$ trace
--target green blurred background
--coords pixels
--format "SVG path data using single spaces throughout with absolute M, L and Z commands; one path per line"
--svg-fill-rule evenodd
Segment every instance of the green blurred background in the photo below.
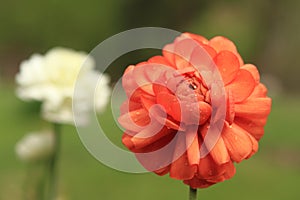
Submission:
M 216 35 L 223 35 L 234 41 L 245 61 L 256 64 L 262 74 L 262 81 L 268 86 L 270 95 L 273 99 L 273 107 L 266 129 L 265 135 L 261 141 L 259 153 L 252 158 L 237 165 L 237 172 L 234 178 L 199 192 L 200 199 L 274 199 L 299 199 L 300 161 L 300 135 L 298 129 L 300 109 L 299 82 L 300 65 L 297 55 L 300 51 L 300 1 L 258 0 L 230 0 L 226 1 L 214 0 L 187 0 L 183 1 L 159 0 L 148 1 L 144 0 L 89 0 L 85 1 L 57 0 L 46 1 L 30 0 L 25 1 L 11 0 L 2 3 L 0 9 L 0 123 L 0 200 L 21 199 L 23 183 L 29 166 L 17 159 L 14 152 L 14 145 L 23 135 L 33 131 L 51 127 L 39 117 L 39 105 L 35 103 L 24 103 L 15 97 L 14 77 L 22 60 L 26 59 L 34 52 L 43 53 L 55 46 L 63 46 L 89 52 L 100 42 L 113 35 L 131 28 L 150 26 L 155 26 L 196 33 L 210 38 Z M 61 177 L 59 182 L 61 199 L 114 199 L 187 199 L 188 188 L 179 181 L 173 180 L 166 176 L 162 178 L 152 174 L 127 174 L 108 168 L 97 161 L 88 153 L 79 140 L 74 127 L 64 125 L 63 144 L 60 159 L 59 168 Z M 108 71 L 114 81 L 118 80 L 126 66 L 144 60 L 155 52 L 145 50 L 133 52 L 118 59 Z M 121 132 L 115 125 L 109 109 L 100 118 L 106 124 L 109 136 L 115 143 L 120 145 Z

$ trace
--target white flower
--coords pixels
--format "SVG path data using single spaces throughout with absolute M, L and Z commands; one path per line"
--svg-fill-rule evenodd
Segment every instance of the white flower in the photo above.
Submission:
M 32 162 L 41 160 L 47 158 L 53 153 L 54 145 L 54 138 L 52 133 L 47 131 L 45 132 L 40 132 L 42 133 L 37 132 L 31 133 L 27 135 L 26 135 L 18 142 L 17 143 L 15 149 L 16 153 L 20 159 L 26 162 Z
M 17 90 L 17 95 L 24 100 L 35 100 L 42 101 L 42 115 L 47 121 L 62 123 L 74 123 L 72 106 L 74 89 L 76 84 L 76 89 L 80 96 L 80 102 L 76 101 L 76 104 L 82 106 L 82 112 L 87 112 L 93 108 L 93 99 L 89 99 L 95 94 L 95 107 L 97 111 L 103 111 L 108 101 L 110 93 L 109 83 L 109 79 L 107 75 L 104 75 L 95 70 L 95 63 L 94 59 L 83 52 L 79 52 L 69 49 L 58 47 L 49 51 L 44 56 L 37 54 L 35 54 L 28 60 L 21 62 L 20 72 L 16 77 L 16 81 L 19 86 Z M 95 91 L 95 84 L 99 78 L 102 80 Z M 80 121 L 87 121 L 87 119 L 83 119 Z M 81 116 L 86 117 L 85 113 Z

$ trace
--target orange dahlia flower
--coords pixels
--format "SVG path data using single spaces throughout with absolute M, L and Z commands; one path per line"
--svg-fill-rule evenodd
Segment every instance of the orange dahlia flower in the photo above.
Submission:
M 126 129 L 122 139 L 125 146 L 134 153 L 141 164 L 147 169 L 161 176 L 169 173 L 172 178 L 182 180 L 193 188 L 204 188 L 232 177 L 235 173 L 234 162 L 238 163 L 251 157 L 258 149 L 258 142 L 264 133 L 264 126 L 271 108 L 271 100 L 267 95 L 267 89 L 260 81 L 260 76 L 256 67 L 251 64 L 245 64 L 232 41 L 224 37 L 218 36 L 208 40 L 202 36 L 189 33 L 185 33 L 176 38 L 174 42 L 164 47 L 162 56 L 155 56 L 144 62 L 130 66 L 126 69 L 122 81 L 128 98 L 121 107 L 121 115 L 118 122 Z

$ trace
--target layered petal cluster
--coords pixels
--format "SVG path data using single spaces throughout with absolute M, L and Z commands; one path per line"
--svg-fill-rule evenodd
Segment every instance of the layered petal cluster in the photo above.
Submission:
M 267 95 L 267 89 L 260 81 L 260 74 L 254 65 L 244 63 L 233 42 L 222 36 L 215 37 L 209 40 L 199 35 L 184 33 L 173 42 L 164 47 L 162 56 L 154 56 L 147 61 L 128 67 L 123 76 L 123 85 L 128 98 L 121 107 L 121 115 L 118 122 L 126 129 L 122 139 L 125 146 L 134 153 L 143 166 L 159 175 L 169 174 L 172 178 L 182 180 L 193 188 L 204 188 L 232 177 L 236 173 L 234 164 L 251 157 L 258 149 L 258 142 L 264 133 L 264 126 L 271 108 L 271 100 Z M 204 139 L 210 127 L 213 110 L 212 101 L 212 83 L 216 77 L 207 70 L 200 70 L 193 64 L 200 61 L 203 69 L 208 69 L 211 64 L 215 66 L 222 81 L 224 90 L 222 94 L 225 100 L 226 111 L 220 132 L 220 136 L 215 141 L 213 146 L 206 155 L 201 155 L 201 148 L 207 146 Z
M 95 70 L 95 64 L 94 59 L 83 52 L 78 52 L 67 48 L 57 47 L 48 51 L 45 55 L 35 54 L 31 56 L 31 58 L 22 62 L 20 67 L 20 71 L 16 76 L 16 81 L 18 85 L 17 94 L 22 100 L 34 100 L 42 102 L 42 114 L 45 119 L 52 122 L 67 123 L 74 124 L 72 105 L 73 95 L 75 88 L 75 84 L 77 87 L 80 101 L 76 102 L 81 109 L 82 111 L 82 119 L 78 120 L 85 124 L 87 120 L 84 113 L 94 107 L 90 100 L 95 91 L 95 108 L 100 111 L 104 109 L 108 101 L 110 93 L 109 82 L 109 77 Z M 98 79 L 100 79 L 99 84 L 96 91 L 94 85 L 97 84 Z

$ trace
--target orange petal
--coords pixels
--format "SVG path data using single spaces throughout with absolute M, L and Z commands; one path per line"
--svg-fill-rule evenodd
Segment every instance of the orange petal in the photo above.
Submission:
M 271 108 L 271 99 L 267 97 L 265 98 L 252 98 L 248 99 L 244 102 L 239 104 L 235 104 L 235 112 L 236 116 L 241 117 L 267 117 L 270 112 Z
M 196 176 L 191 179 L 189 180 L 184 180 L 184 183 L 195 189 L 198 188 L 206 188 L 216 183 L 209 182 L 204 179 L 197 178 Z
M 254 89 L 254 90 L 250 96 L 248 97 L 250 98 L 265 97 L 267 96 L 267 89 L 263 84 L 259 83 Z
M 178 110 L 174 110 L 173 113 L 175 113 L 179 116 L 173 115 L 171 116 L 181 117 L 181 120 L 179 120 L 183 122 L 190 125 L 192 124 L 197 125 L 201 125 L 203 124 L 210 118 L 212 110 L 211 106 L 208 103 L 201 101 L 198 102 L 190 104 L 184 104 L 186 103 L 182 102 L 182 114 L 180 112 L 180 105 L 178 105 L 171 108 L 176 109 Z
M 186 144 L 186 137 L 183 135 L 178 135 L 177 138 L 176 145 L 173 154 L 173 160 L 174 160 L 171 165 L 170 172 L 170 177 L 181 180 L 184 180 L 191 179 L 194 175 L 197 170 L 197 166 L 195 165 L 190 165 L 189 162 L 188 155 L 186 149 L 187 149 Z M 182 133 L 177 133 L 180 134 L 185 134 L 185 132 L 180 132 Z
M 193 51 L 199 44 L 197 44 L 194 40 L 190 39 L 185 39 L 175 43 L 174 50 L 175 50 L 174 53 L 175 63 L 178 69 L 182 69 L 190 66 L 190 61 L 191 55 Z
M 169 165 L 167 166 L 162 168 L 155 171 L 153 172 L 160 176 L 162 176 L 168 173 L 170 169 L 171 165 Z
M 137 66 L 135 68 L 143 66 L 147 64 L 147 63 L 148 62 L 145 61 L 141 62 L 135 65 Z
M 210 47 L 206 45 L 200 45 L 202 46 L 197 46 L 193 51 L 190 57 L 190 62 L 193 67 L 197 69 L 198 72 L 210 71 L 213 69 L 214 69 L 215 64 L 213 59 L 216 55 L 216 52 Z M 202 73 L 201 75 L 203 75 Z
M 207 44 L 208 42 L 208 40 L 204 37 L 199 35 L 186 32 L 187 33 L 183 33 L 182 35 L 193 39 L 200 43 Z
M 138 88 L 150 95 L 154 95 L 152 84 L 148 84 L 146 85 L 141 86 Z
M 189 165 L 189 161 L 188 158 L 187 153 L 184 153 L 184 154 L 171 164 L 170 173 L 170 177 L 180 180 L 187 180 L 192 178 L 197 170 L 197 166 L 193 165 Z
M 172 102 L 177 101 L 177 100 L 176 96 L 169 93 L 163 92 L 157 94 L 157 103 L 163 106 L 166 111 L 168 114 L 172 112 L 172 110 L 171 106 Z
M 163 125 L 156 123 L 152 123 L 154 124 L 149 125 L 142 130 L 131 138 L 132 144 L 133 144 L 135 149 L 138 149 L 143 148 L 155 142 L 165 136 L 169 134 L 170 130 L 165 127 L 160 127 Z M 160 129 L 162 130 L 159 130 Z
M 216 50 L 211 47 L 211 46 L 203 44 L 202 43 L 201 47 L 204 48 L 205 51 L 210 55 L 211 59 L 215 57 L 217 54 L 217 52 L 215 51 Z
M 256 67 L 257 66 L 255 66 L 252 64 L 246 64 L 242 66 L 241 69 L 244 69 L 250 72 L 252 75 L 257 85 L 258 84 L 260 83 L 260 77 L 259 72 Z
M 133 77 L 139 88 L 151 95 L 154 95 L 152 84 L 158 80 L 166 71 L 171 70 L 171 68 L 165 65 L 154 63 L 148 63 L 141 65 L 133 70 Z
M 211 46 L 218 52 L 225 50 L 227 50 L 233 52 L 237 52 L 237 49 L 234 43 L 227 38 L 222 36 L 217 36 L 209 40 L 209 45 Z
M 250 72 L 246 71 L 248 70 L 240 69 L 235 79 L 229 84 L 226 87 L 227 91 L 229 89 L 232 91 L 235 103 L 240 102 L 241 102 L 248 98 L 253 91 L 255 87 L 255 82 L 253 77 Z
M 156 95 L 162 92 L 169 93 L 171 93 L 168 88 L 160 84 L 155 84 L 154 82 L 153 86 L 153 90 Z
M 226 167 L 225 165 L 226 169 L 224 174 L 224 178 L 226 179 L 229 179 L 233 177 L 236 172 L 236 169 L 233 163 L 234 162 L 229 161 L 226 165 L 225 163 Z
M 136 92 L 135 91 L 137 87 L 138 89 L 138 86 L 135 80 L 134 81 L 133 72 L 135 67 L 132 65 L 126 69 L 126 74 L 125 72 L 122 78 L 122 85 L 126 92 L 128 98 L 132 93 Z M 130 70 L 127 70 L 128 69 Z
M 232 160 L 239 163 L 240 162 L 248 156 L 252 151 L 252 142 L 248 136 L 248 133 L 243 129 L 234 123 L 231 125 L 227 125 L 229 124 L 225 122 L 222 134 L 223 139 L 228 150 L 230 156 Z
M 147 80 L 149 80 L 151 84 L 155 83 L 166 71 L 175 71 L 168 66 L 170 65 L 166 65 L 158 63 L 149 63 L 143 67 L 145 68 L 143 69 L 146 76 Z
M 228 51 L 225 50 L 218 53 L 214 60 L 219 70 L 220 75 L 221 74 L 224 84 L 225 85 L 226 85 L 232 81 L 236 76 L 239 70 L 239 62 L 237 58 L 232 52 Z
M 230 161 L 230 157 L 228 153 L 227 149 L 222 137 L 221 136 L 211 151 L 210 154 L 213 159 L 216 163 L 218 165 L 220 165 L 226 163 Z
M 141 109 L 143 108 L 141 104 L 138 102 L 136 102 L 127 100 L 123 102 L 120 108 L 120 115 L 127 114 L 125 113 L 130 112 L 136 110 Z
M 182 118 L 181 113 L 181 109 L 179 101 L 175 100 L 177 101 L 174 101 L 170 103 L 171 109 L 170 114 L 176 121 L 180 122 Z
M 201 158 L 199 166 L 198 175 L 200 177 L 206 179 L 212 179 L 221 175 L 224 173 L 224 169 L 220 166 L 222 165 L 217 165 L 209 154 L 203 158 Z
M 171 93 L 162 92 L 158 94 L 157 95 L 157 100 L 158 104 L 162 105 L 165 109 L 167 113 L 171 116 L 177 121 L 181 121 L 181 109 L 180 104 L 175 95 L 169 94 Z
M 185 134 L 186 134 L 186 145 L 188 149 L 187 148 L 187 153 L 189 164 L 190 165 L 198 165 L 200 160 L 200 154 L 198 138 L 197 127 L 193 127 L 195 128 L 188 129 Z
M 151 57 L 148 61 L 150 63 L 154 63 L 161 64 L 167 66 L 169 66 L 173 68 L 173 67 L 169 61 L 168 63 L 168 61 L 165 57 L 161 56 L 155 56 Z
M 148 93 L 152 95 L 154 95 L 153 89 L 152 88 L 152 84 L 151 80 L 147 77 L 145 70 L 146 67 L 136 67 L 133 71 L 133 77 L 139 88 L 143 90 L 143 91 Z
M 234 165 L 232 161 L 230 161 L 224 164 L 219 166 L 222 171 L 225 172 L 220 175 L 209 179 L 207 179 L 207 181 L 215 183 L 221 182 L 225 180 L 229 179 L 233 177 L 235 173 L 235 169 Z
M 195 47 L 190 55 L 189 60 L 189 66 L 190 66 L 197 72 L 196 75 L 197 77 L 197 74 L 207 70 L 212 70 L 215 65 L 213 58 L 216 57 L 217 54 L 215 50 L 211 47 L 207 45 L 201 43 L 201 44 Z M 193 72 L 194 74 L 196 73 L 194 72 Z
M 167 116 L 165 116 L 166 114 L 162 108 L 160 107 L 161 105 L 157 106 L 158 107 L 150 107 L 151 109 L 149 110 L 151 118 L 155 119 L 157 121 L 161 124 L 166 126 L 167 127 L 171 129 L 178 130 L 184 130 L 184 128 L 180 127 L 179 123 L 175 121 L 171 117 Z
M 177 68 L 175 64 L 174 51 L 174 44 L 168 44 L 164 46 L 162 53 L 163 55 L 166 59 L 175 69 Z
M 203 124 L 210 118 L 212 110 L 211 106 L 207 103 L 202 101 L 200 101 L 198 107 L 199 105 L 199 111 L 200 115 L 199 124 L 201 125 Z
M 237 51 L 237 49 L 234 43 L 230 40 L 229 39 L 222 36 L 216 36 L 209 41 L 209 45 L 211 46 L 218 52 L 225 50 L 227 50 L 233 52 L 237 57 L 239 61 L 240 66 L 244 65 L 243 64 L 243 61 L 240 55 Z
M 266 122 L 265 118 L 261 120 L 258 120 L 261 118 L 256 118 L 255 120 L 251 119 L 247 119 L 238 117 L 235 119 L 235 123 L 245 130 L 254 137 L 255 137 L 256 140 L 258 140 L 263 136 L 264 132 L 264 125 Z
M 139 88 L 138 89 L 138 85 L 135 89 L 135 91 L 131 92 L 133 93 L 128 94 L 128 99 L 129 97 L 130 101 L 137 102 L 139 103 L 140 99 L 140 96 L 143 94 L 145 94 L 145 92 Z
M 145 127 L 150 121 L 150 119 L 148 115 L 148 111 L 144 109 L 140 109 L 138 110 L 132 111 L 120 116 L 118 119 L 118 121 L 126 130 L 135 131 L 139 131 Z
M 134 147 L 134 146 L 131 140 L 132 136 L 126 133 L 124 133 L 122 137 L 122 142 L 128 149 L 132 151 Z
M 152 106 L 156 104 L 156 99 L 155 97 L 143 94 L 140 96 L 140 98 L 141 102 L 145 109 L 149 112 L 149 110 Z
M 135 68 L 135 66 L 134 65 L 130 65 L 125 69 L 124 74 L 125 74 L 129 72 Z
M 127 148 L 128 148 L 135 153 L 142 153 L 136 157 L 142 162 L 143 166 L 148 166 L 148 168 L 147 169 L 152 171 L 162 168 L 163 166 L 157 169 L 157 164 L 162 164 L 163 159 L 164 160 L 170 160 L 171 153 L 170 152 L 167 156 L 166 154 L 167 153 L 158 155 L 156 152 L 156 154 L 148 155 L 147 154 L 143 155 L 145 153 L 154 152 L 164 147 L 171 142 L 174 138 L 177 132 L 173 130 L 169 130 L 165 132 L 166 135 L 155 141 L 141 148 L 136 148 L 142 146 L 136 146 L 132 141 L 133 136 L 129 136 L 126 140 L 126 143 L 123 142 Z M 154 165 L 156 165 L 155 169 L 149 166 L 153 166 Z M 154 162 L 157 161 L 157 163 L 155 163 L 151 164 L 151 162 Z
M 226 94 L 227 100 L 227 104 L 226 117 L 226 121 L 230 122 L 228 123 L 231 124 L 232 124 L 234 120 L 235 116 L 234 103 L 234 99 L 232 91 L 229 88 L 227 91 L 227 96 Z
M 135 153 L 136 157 L 141 164 L 149 171 L 155 172 L 153 171 L 161 170 L 169 165 L 172 161 L 172 154 L 174 150 L 175 145 L 171 145 L 166 151 L 162 151 L 159 149 L 162 149 L 171 142 L 174 138 L 176 131 L 170 131 L 169 134 L 145 147 L 141 149 L 129 149 Z
M 252 143 L 252 150 L 251 154 L 248 155 L 247 159 L 251 157 L 253 155 L 258 151 L 258 143 L 256 139 L 250 134 L 248 134 L 249 137 Z
M 185 129 L 178 124 L 178 123 L 173 121 L 172 119 L 168 118 L 166 119 L 164 120 L 166 120 L 165 125 L 167 127 L 171 129 L 183 131 Z

